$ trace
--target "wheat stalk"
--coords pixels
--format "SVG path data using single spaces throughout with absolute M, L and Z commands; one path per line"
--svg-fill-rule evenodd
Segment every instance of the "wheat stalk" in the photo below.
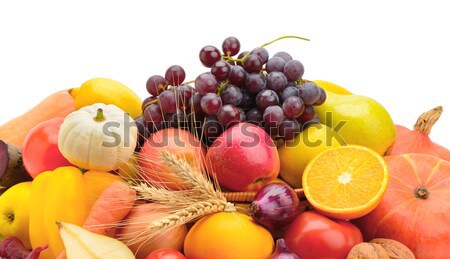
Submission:
M 189 187 L 198 192 L 200 196 L 211 197 L 209 198 L 225 199 L 222 193 L 217 191 L 211 181 L 202 173 L 193 169 L 193 167 L 184 159 L 179 158 L 175 155 L 166 150 L 162 150 L 161 153 L 164 163 L 172 169 L 183 181 L 187 183 Z
M 187 207 L 183 209 L 176 212 L 172 215 L 169 215 L 159 220 L 151 222 L 149 229 L 155 229 L 159 230 L 188 223 L 200 217 L 211 214 L 217 212 L 225 211 L 229 206 L 235 206 L 225 201 L 216 199 L 205 201 L 198 201 Z
M 167 189 L 163 186 L 151 186 L 150 183 L 141 183 L 131 187 L 138 193 L 141 198 L 167 206 L 172 210 L 172 214 L 163 217 L 150 223 L 148 229 L 154 231 L 161 231 L 185 224 L 206 215 L 222 211 L 235 211 L 234 205 L 228 202 L 223 193 L 217 188 L 217 181 L 213 180 L 199 170 L 194 169 L 185 158 L 180 158 L 164 149 L 160 151 L 164 164 L 171 168 L 175 175 L 181 180 L 180 185 L 186 187 L 186 190 L 175 191 Z

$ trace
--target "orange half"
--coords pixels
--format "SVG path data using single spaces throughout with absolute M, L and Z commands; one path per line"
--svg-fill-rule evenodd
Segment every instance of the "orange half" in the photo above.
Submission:
M 363 146 L 351 145 L 327 149 L 319 154 L 310 161 L 305 169 L 302 178 L 302 184 L 306 198 L 315 209 L 328 216 L 339 219 L 352 219 L 364 216 L 374 209 L 379 203 L 386 190 L 389 176 L 388 173 L 387 165 L 381 156 L 373 150 Z

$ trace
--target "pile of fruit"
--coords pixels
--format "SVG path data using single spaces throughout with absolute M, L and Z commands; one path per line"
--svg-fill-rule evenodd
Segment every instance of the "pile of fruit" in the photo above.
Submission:
M 241 51 L 239 39 L 227 37 L 220 48 L 208 45 L 199 50 L 199 60 L 208 70 L 188 82 L 183 68 L 178 65 L 169 66 L 163 75 L 151 75 L 146 84 L 149 95 L 143 100 L 128 87 L 112 79 L 96 78 L 88 80 L 79 87 L 54 93 L 28 112 L 0 126 L 0 258 L 84 258 L 139 258 L 301 258 L 305 259 L 326 258 L 446 258 L 450 245 L 450 151 L 432 141 L 428 135 L 442 112 L 442 107 L 437 107 L 421 115 L 412 130 L 395 124 L 384 107 L 371 98 L 355 94 L 330 82 L 305 80 L 303 64 L 284 51 L 270 55 L 266 47 L 280 39 L 289 38 L 306 39 L 294 36 L 285 36 L 248 51 Z

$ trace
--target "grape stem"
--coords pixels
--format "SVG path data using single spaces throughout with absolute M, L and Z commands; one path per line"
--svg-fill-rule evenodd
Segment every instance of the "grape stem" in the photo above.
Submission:
M 299 39 L 307 41 L 311 41 L 309 39 L 297 36 L 289 35 L 285 35 L 287 36 L 282 36 L 271 41 L 264 44 L 260 46 L 262 48 L 271 44 L 277 41 L 288 38 L 292 38 Z
M 189 80 L 191 81 L 183 82 L 183 84 L 188 84 L 195 83 L 195 80 Z
M 283 39 L 289 38 L 302 39 L 300 40 L 310 41 L 310 39 L 293 35 L 285 35 L 287 36 L 282 36 L 275 39 L 260 46 L 262 48 Z M 236 59 L 232 58 L 228 55 L 226 56 L 222 56 L 222 58 L 228 61 L 242 62 L 243 63 L 246 58 L 252 53 L 250 52 L 249 52 L 241 58 L 240 59 Z
M 225 88 L 229 83 L 230 82 L 226 81 L 224 82 L 219 86 L 218 91 L 218 96 L 220 96 L 220 94 L 224 87 Z

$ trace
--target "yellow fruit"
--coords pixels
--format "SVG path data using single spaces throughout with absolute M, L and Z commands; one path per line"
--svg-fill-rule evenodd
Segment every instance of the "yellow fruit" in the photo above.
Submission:
M 326 91 L 329 92 L 335 93 L 336 94 L 349 95 L 353 94 L 353 93 L 342 87 L 333 83 L 327 81 L 321 80 L 313 80 L 314 84 L 315 83 Z
M 281 178 L 294 188 L 299 188 L 302 186 L 301 181 L 304 169 L 311 159 L 321 152 L 328 148 L 341 146 L 342 145 L 346 145 L 335 131 L 323 124 L 312 124 L 305 129 L 292 141 L 287 142 L 278 149 L 280 160 L 280 174 Z
M 364 216 L 374 209 L 380 202 L 386 190 L 389 176 L 386 162 L 380 155 L 371 149 L 363 146 L 350 145 L 325 150 L 314 158 L 307 166 L 303 174 L 302 181 L 304 192 L 307 199 L 314 208 L 324 214 L 331 217 L 341 219 L 352 219 Z
M 268 230 L 254 222 L 251 217 L 238 212 L 219 212 L 204 217 L 194 224 L 194 225 L 189 231 L 184 243 L 184 252 L 186 257 L 199 259 L 204 258 L 245 258 L 249 259 L 254 258 L 268 259 L 274 248 L 274 243 L 273 238 Z
M 30 196 L 31 182 L 27 181 L 12 186 L 4 193 L 0 197 L 0 237 L 14 236 L 21 240 L 25 247 L 29 249 L 31 248 L 29 233 L 29 212 Z
M 320 122 L 334 129 L 338 129 L 339 134 L 347 144 L 362 145 L 370 148 L 382 155 L 388 153 L 395 141 L 396 129 L 393 121 L 386 109 L 379 103 L 373 99 L 365 96 L 355 95 L 346 95 L 334 94 L 328 91 L 326 100 L 322 105 L 316 106 L 314 108 Z
M 134 119 L 142 114 L 142 99 L 128 87 L 117 81 L 106 78 L 94 78 L 85 82 L 78 88 L 74 88 L 69 91 L 75 100 L 75 109 L 79 109 L 85 106 L 91 105 L 96 103 L 113 104 L 117 106 L 129 114 Z

